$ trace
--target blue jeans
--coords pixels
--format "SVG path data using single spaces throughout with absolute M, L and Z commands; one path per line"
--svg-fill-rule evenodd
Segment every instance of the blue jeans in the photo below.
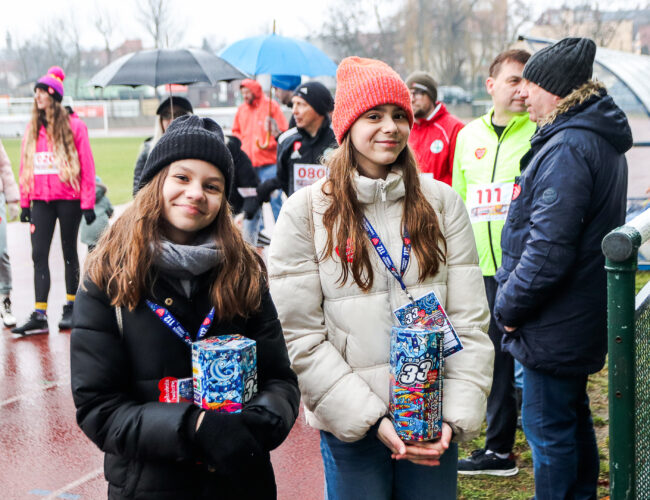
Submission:
M 515 387 L 519 389 L 523 389 L 523 366 L 520 362 L 515 359 L 514 362 L 514 383 Z
M 532 450 L 535 481 L 535 500 L 589 500 L 597 498 L 597 483 L 599 471 L 599 457 L 586 388 L 587 384 L 587 375 L 556 377 L 524 366 L 522 418 L 525 435 Z
M 330 433 L 321 431 L 321 451 L 324 464 L 326 500 L 408 500 L 412 499 L 425 500 L 455 500 L 457 495 L 457 465 L 458 447 L 453 442 L 442 457 L 440 465 L 432 467 L 413 464 L 406 460 L 392 461 L 390 450 L 376 437 L 367 436 L 360 440 L 352 443 L 340 441 Z

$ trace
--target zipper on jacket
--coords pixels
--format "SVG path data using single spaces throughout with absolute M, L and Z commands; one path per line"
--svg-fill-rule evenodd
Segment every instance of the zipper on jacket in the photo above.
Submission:
M 491 230 L 491 221 L 487 221 L 488 235 L 490 251 L 494 267 L 494 271 L 496 274 L 497 266 L 496 259 L 493 246 Z M 495 156 L 495 160 L 493 166 L 493 170 L 491 179 L 491 183 L 493 183 L 495 178 L 497 164 L 499 151 L 501 143 L 501 139 L 499 139 Z M 506 132 L 505 129 L 501 136 L 504 137 Z
M 387 200 L 386 193 L 386 183 L 380 181 L 380 186 L 381 198 L 382 202 L 385 202 Z
M 510 129 L 514 126 L 514 121 L 511 120 L 510 124 L 504 130 L 500 137 L 498 137 L 497 149 L 495 154 L 495 158 L 493 166 L 493 170 L 491 178 L 491 183 L 493 183 L 495 179 L 499 151 L 502 143 Z M 493 246 L 491 230 L 491 221 L 487 221 L 489 243 L 490 251 L 494 267 L 495 275 L 497 270 L 497 266 L 496 259 Z M 491 116 L 490 119 L 490 124 L 494 132 L 494 126 L 492 125 Z

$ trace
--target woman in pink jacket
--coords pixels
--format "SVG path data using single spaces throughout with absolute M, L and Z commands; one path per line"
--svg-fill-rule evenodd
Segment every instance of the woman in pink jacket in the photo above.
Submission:
M 79 264 L 76 246 L 79 226 L 82 214 L 89 225 L 95 218 L 94 210 L 95 196 L 95 169 L 86 126 L 75 114 L 69 115 L 62 105 L 64 72 L 60 67 L 54 66 L 35 84 L 35 97 L 31 121 L 27 127 L 22 145 L 20 172 L 21 222 L 31 222 L 32 257 L 34 264 L 35 310 L 24 324 L 14 328 L 12 332 L 21 334 L 36 333 L 45 333 L 49 331 L 46 312 L 50 283 L 48 258 L 55 225 L 59 221 L 65 270 L 66 300 L 59 329 L 69 329 L 72 325 L 72 311 L 79 280 Z

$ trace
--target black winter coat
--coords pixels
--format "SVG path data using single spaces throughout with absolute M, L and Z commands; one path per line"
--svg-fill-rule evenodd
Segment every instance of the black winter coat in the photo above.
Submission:
M 294 163 L 320 165 L 323 157 L 327 150 L 337 148 L 337 143 L 329 117 L 326 116 L 321 126 L 314 137 L 301 128 L 290 129 L 280 136 L 277 154 L 277 175 L 272 189 L 268 189 L 269 193 L 276 189 L 282 189 L 289 197 L 294 191 Z
M 233 158 L 235 173 L 234 185 L 229 197 L 229 201 L 234 215 L 243 211 L 251 218 L 256 212 L 259 206 L 255 195 L 244 198 L 238 190 L 238 188 L 258 187 L 259 181 L 257 174 L 249 158 L 241 148 L 241 143 L 240 139 L 234 136 L 228 135 L 226 138 L 226 145 Z
M 286 438 L 298 414 L 299 394 L 296 376 L 291 370 L 279 320 L 269 293 L 264 292 L 261 310 L 247 319 L 239 318 L 229 322 L 215 320 L 207 333 L 208 337 L 222 334 L 239 333 L 257 341 L 258 381 L 259 393 L 240 414 L 219 414 L 225 425 L 212 429 L 206 438 L 207 414 L 197 434 L 194 430 L 200 409 L 189 403 L 160 403 L 158 382 L 165 377 L 192 377 L 191 348 L 172 333 L 142 300 L 132 313 L 123 307 L 123 336 L 118 330 L 115 311 L 106 294 L 86 279 L 76 298 L 71 339 L 71 384 L 79 425 L 89 438 L 105 453 L 104 470 L 109 486 L 109 499 L 188 499 L 275 498 L 275 484 L 269 452 Z M 191 334 L 195 335 L 209 310 L 210 272 L 200 278 L 189 299 L 176 291 L 177 287 L 162 278 L 156 280 L 149 298 L 167 308 Z M 233 454 L 232 449 L 240 447 L 249 442 L 250 448 Z M 205 451 L 208 445 L 212 451 L 209 458 Z
M 568 96 L 552 122 L 539 128 L 531 140 L 531 150 L 522 158 L 520 178 L 516 181 L 521 190 L 517 197 L 516 187 L 501 240 L 503 253 L 502 264 L 495 276 L 499 284 L 494 310 L 495 319 L 502 325 L 518 327 L 513 333 L 504 335 L 503 347 L 527 367 L 558 375 L 594 373 L 603 367 L 606 353 L 606 279 L 601 241 L 607 233 L 624 222 L 627 188 L 627 165 L 624 154 L 632 145 L 631 131 L 624 113 L 598 84 L 590 84 Z
M 153 137 L 148 137 L 144 142 L 135 164 L 134 170 L 133 185 L 132 193 L 134 197 L 139 189 L 139 181 L 147 159 L 151 150 L 151 144 L 153 140 Z

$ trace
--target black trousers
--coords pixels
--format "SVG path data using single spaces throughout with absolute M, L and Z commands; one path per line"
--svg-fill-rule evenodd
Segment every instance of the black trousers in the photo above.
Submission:
M 80 270 L 77 249 L 77 237 L 82 214 L 79 200 L 57 200 L 48 202 L 35 199 L 32 203 L 31 216 L 32 230 L 31 234 L 32 250 L 32 258 L 34 265 L 35 302 L 47 302 L 50 288 L 49 254 L 56 221 L 59 220 L 60 232 L 65 273 L 66 294 L 75 295 L 78 287 Z
M 514 444 L 517 420 L 517 408 L 516 393 L 514 383 L 514 359 L 511 354 L 502 351 L 501 346 L 502 333 L 492 317 L 490 322 L 488 333 L 495 350 L 493 381 L 492 388 L 487 400 L 487 416 L 486 449 L 499 453 L 511 453 Z M 497 288 L 497 283 L 493 276 L 484 276 L 484 281 L 490 312 L 492 316 Z

